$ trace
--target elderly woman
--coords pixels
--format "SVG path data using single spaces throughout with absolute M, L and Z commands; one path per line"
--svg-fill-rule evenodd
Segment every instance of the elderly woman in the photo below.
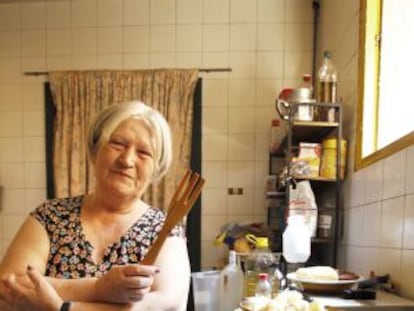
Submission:
M 171 162 L 172 152 L 170 129 L 165 119 L 159 112 L 140 102 L 131 102 L 113 106 L 101 112 L 90 127 L 88 139 L 88 149 L 96 179 L 96 186 L 93 193 L 74 197 L 49 200 L 35 209 L 21 227 L 0 264 L 0 310 L 7 310 L 84 311 L 93 310 L 184 310 L 186 306 L 190 274 L 189 263 L 183 227 L 178 226 L 173 229 L 163 246 L 154 265 L 141 265 L 140 262 L 159 232 L 165 219 L 164 213 L 142 201 L 141 197 L 152 182 L 160 179 L 166 172 Z

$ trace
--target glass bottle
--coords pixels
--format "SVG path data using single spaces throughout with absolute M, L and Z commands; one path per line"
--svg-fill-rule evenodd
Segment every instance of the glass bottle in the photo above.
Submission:
M 336 103 L 337 99 L 337 72 L 335 67 L 331 59 L 331 52 L 327 50 L 328 51 L 324 51 L 323 57 L 323 62 L 318 72 L 317 99 L 318 102 L 325 103 Z M 324 107 L 320 107 L 320 117 L 321 121 L 336 122 L 335 112 L 335 108 Z

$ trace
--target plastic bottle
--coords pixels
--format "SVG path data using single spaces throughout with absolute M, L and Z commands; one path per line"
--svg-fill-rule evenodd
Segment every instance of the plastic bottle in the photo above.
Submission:
M 280 272 L 278 269 L 278 263 L 275 256 L 271 251 L 268 246 L 268 237 L 254 237 L 255 241 L 256 247 L 250 254 L 247 258 L 245 264 L 244 289 L 244 296 L 247 297 L 254 296 L 258 279 L 260 273 L 264 273 L 268 274 L 270 282 L 272 286 L 273 294 L 277 294 L 279 290 L 280 286 Z
M 281 121 L 278 119 L 273 119 L 271 123 L 270 144 L 269 148 L 271 153 L 276 153 L 278 150 L 286 134 L 284 130 L 281 125 Z
M 311 249 L 311 240 L 310 233 L 308 228 L 305 224 L 304 216 L 295 214 L 288 217 L 288 224 L 284 232 L 282 237 L 283 255 L 285 259 L 288 263 L 305 263 L 308 258 L 309 258 Z
M 229 253 L 229 261 L 225 268 L 221 271 L 220 276 L 221 310 L 226 311 L 231 311 L 237 308 L 243 297 L 243 282 L 244 276 L 243 272 L 237 263 L 236 253 L 233 249 Z
M 335 103 L 337 100 L 337 72 L 335 67 L 331 60 L 331 51 L 324 51 L 323 57 L 323 62 L 318 72 L 318 76 L 317 97 L 318 102 L 327 103 Z M 321 121 L 335 122 L 335 109 L 327 107 L 322 107 L 320 115 Z
M 257 284 L 255 290 L 255 296 L 257 297 L 261 297 L 272 298 L 272 286 L 270 282 L 269 283 L 269 278 L 267 273 L 260 273 L 259 276 Z
M 300 86 L 301 88 L 305 88 L 309 89 L 311 93 L 310 98 L 313 98 L 313 92 L 312 79 L 312 75 L 310 74 L 303 74 L 302 79 L 301 85 Z

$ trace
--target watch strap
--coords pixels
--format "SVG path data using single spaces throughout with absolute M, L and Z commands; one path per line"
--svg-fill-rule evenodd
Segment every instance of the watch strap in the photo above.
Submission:
M 62 307 L 61 305 L 60 311 L 68 311 L 70 310 L 71 302 L 63 302 Z

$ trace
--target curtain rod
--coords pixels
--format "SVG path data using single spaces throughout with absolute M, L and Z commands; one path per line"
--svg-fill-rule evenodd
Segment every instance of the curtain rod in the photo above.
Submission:
M 200 72 L 210 73 L 211 72 L 231 72 L 232 70 L 232 68 L 200 68 L 199 71 Z M 24 75 L 31 76 L 37 76 L 48 75 L 49 73 L 49 71 L 34 71 L 30 72 L 24 72 Z

